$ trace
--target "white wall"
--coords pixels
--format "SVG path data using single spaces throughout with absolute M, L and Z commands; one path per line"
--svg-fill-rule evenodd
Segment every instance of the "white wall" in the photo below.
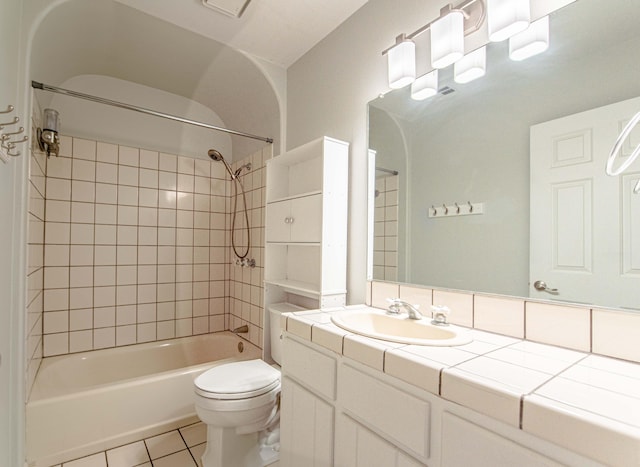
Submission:
M 20 212 L 22 191 L 26 183 L 26 157 L 12 159 L 6 164 L 0 162 L 0 218 L 2 222 L 0 229 L 0 299 L 2 303 L 0 312 L 0 466 L 21 466 L 21 454 L 24 441 L 23 419 L 24 367 L 23 357 L 24 323 L 22 308 L 24 304 L 24 262 L 25 241 L 19 241 L 24 228 L 26 211 Z M 18 0 L 3 0 L 0 4 L 0 79 L 0 110 L 5 110 L 7 105 L 12 104 L 16 109 L 10 116 L 15 115 L 28 122 L 30 114 L 21 101 L 22 90 L 19 85 L 20 67 L 20 23 L 22 2 Z M 0 121 L 10 120 L 4 114 Z
M 391 45 L 396 35 L 403 31 L 413 31 L 438 14 L 439 9 L 437 5 L 415 0 L 370 0 L 367 4 L 292 66 L 288 69 L 287 150 L 324 135 L 351 142 L 350 159 L 348 266 L 348 303 L 364 303 L 366 288 L 367 188 L 367 103 L 387 89 L 386 74 L 386 62 L 380 52 Z

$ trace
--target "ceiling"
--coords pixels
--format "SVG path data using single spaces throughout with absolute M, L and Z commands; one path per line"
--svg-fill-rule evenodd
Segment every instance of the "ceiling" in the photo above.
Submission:
M 369 0 L 252 0 L 240 18 L 233 18 L 204 6 L 201 0 L 115 0 L 121 3 L 166 21 L 287 69 L 296 61 L 331 32 Z
M 114 78 L 160 90 L 197 102 L 214 111 L 221 119 L 224 127 L 257 135 L 274 138 L 276 150 L 280 142 L 280 105 L 275 91 L 264 75 L 247 56 L 221 43 L 114 1 L 96 0 L 70 0 L 56 6 L 42 21 L 33 39 L 30 68 L 32 80 L 66 88 L 68 80 L 85 75 L 94 75 Z M 165 108 L 165 102 L 159 101 L 150 105 L 146 102 L 137 102 L 135 96 L 128 101 L 124 94 L 108 94 L 108 89 L 82 89 L 83 92 L 118 101 L 123 101 L 162 112 L 175 113 Z M 264 146 L 264 142 L 232 135 L 234 158 L 247 155 Z M 53 95 L 41 92 L 41 104 L 46 106 Z M 216 126 L 220 122 L 205 121 Z M 69 131 L 75 130 L 67 125 Z

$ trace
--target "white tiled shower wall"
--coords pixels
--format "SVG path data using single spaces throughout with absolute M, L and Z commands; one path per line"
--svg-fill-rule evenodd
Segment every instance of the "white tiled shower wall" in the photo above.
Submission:
M 245 191 L 249 217 L 251 248 L 246 258 L 255 260 L 255 268 L 241 267 L 235 264 L 235 258 L 231 245 L 231 218 L 234 207 L 233 203 L 234 187 L 228 182 L 230 193 L 229 205 L 228 209 L 227 248 L 231 258 L 228 275 L 229 281 L 229 312 L 230 318 L 229 329 L 234 329 L 247 323 L 249 330 L 248 336 L 244 335 L 248 340 L 262 348 L 263 344 L 263 320 L 264 296 L 263 281 L 264 269 L 265 209 L 266 161 L 272 157 L 272 145 L 232 165 L 233 171 L 250 162 L 252 168 L 248 171 L 243 171 L 240 179 Z M 236 243 L 239 254 L 244 254 L 247 242 L 244 216 L 242 208 L 242 195 L 237 197 L 238 209 L 236 219 Z
M 259 266 L 246 275 L 244 268 L 230 265 L 229 235 L 230 181 L 222 163 L 77 138 L 61 137 L 60 157 L 49 158 L 46 179 L 46 206 L 44 252 L 43 354 L 49 356 L 219 331 L 229 328 L 229 303 L 234 316 L 231 325 L 250 324 L 249 338 L 258 345 L 260 337 L 260 312 L 251 312 L 261 306 L 262 248 L 252 248 L 251 256 L 255 256 Z M 253 163 L 252 171 L 243 177 L 254 231 L 254 244 L 258 244 L 262 232 L 263 159 L 270 156 L 271 147 L 261 152 L 235 164 Z
M 396 174 L 376 179 L 375 213 L 374 236 L 373 275 L 376 279 L 394 281 L 398 280 L 398 186 L 399 178 Z

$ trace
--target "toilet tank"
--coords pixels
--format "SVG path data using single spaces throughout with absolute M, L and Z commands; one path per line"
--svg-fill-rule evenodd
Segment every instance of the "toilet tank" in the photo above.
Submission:
M 287 312 L 304 311 L 304 308 L 285 302 L 271 304 L 267 307 L 270 314 L 270 332 L 271 356 L 275 362 L 281 365 L 282 355 L 282 333 L 280 323 L 281 314 Z

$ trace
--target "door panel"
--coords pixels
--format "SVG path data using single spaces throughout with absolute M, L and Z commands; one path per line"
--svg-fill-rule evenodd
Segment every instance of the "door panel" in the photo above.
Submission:
M 640 195 L 632 195 L 632 189 L 639 176 L 638 171 L 621 177 L 610 177 L 605 174 L 604 167 L 611 148 L 621 129 L 640 108 L 640 97 L 629 100 L 568 116 L 531 127 L 530 276 L 530 296 L 538 298 L 552 298 L 610 306 L 640 308 Z M 622 152 L 622 157 L 628 157 L 632 149 L 632 144 L 640 139 L 640 130 L 635 130 Z M 543 281 L 558 292 L 537 291 L 532 285 L 537 281 Z

